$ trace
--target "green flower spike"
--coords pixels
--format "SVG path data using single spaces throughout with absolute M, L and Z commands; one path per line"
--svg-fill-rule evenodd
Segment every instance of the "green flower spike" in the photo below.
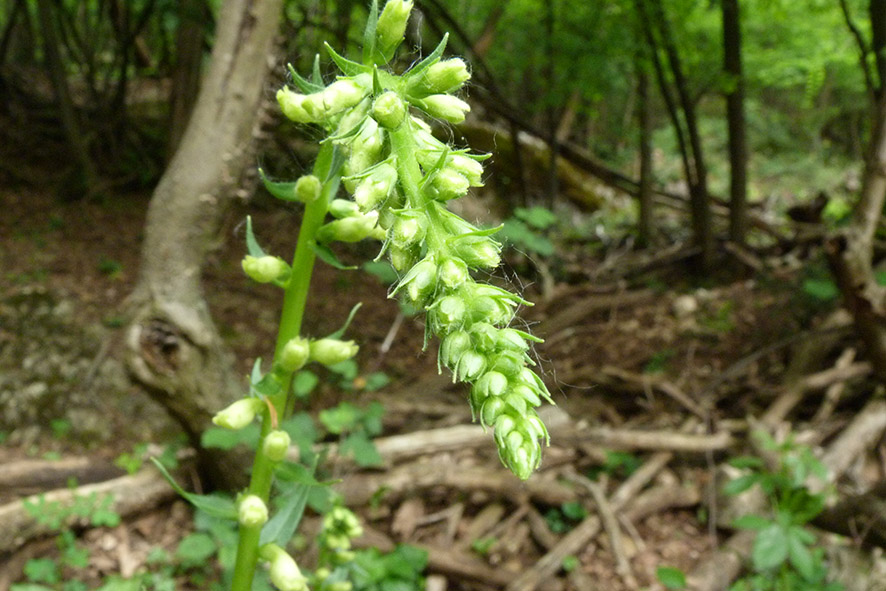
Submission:
M 335 219 L 321 228 L 317 239 L 352 241 L 372 236 L 384 238 L 383 248 L 400 277 L 391 292 L 426 312 L 426 335 L 441 338 L 437 365 L 450 369 L 454 380 L 470 384 L 469 401 L 474 418 L 492 431 L 502 462 L 520 478 L 528 478 L 541 462 L 542 448 L 549 436 L 535 409 L 551 399 L 541 379 L 531 370 L 530 344 L 539 340 L 512 327 L 518 306 L 531 304 L 509 291 L 476 281 L 471 272 L 494 270 L 500 263 L 501 245 L 490 235 L 494 232 L 480 229 L 446 209 L 449 202 L 483 184 L 483 157 L 444 143 L 435 137 L 427 121 L 437 119 L 457 124 L 463 121 L 471 105 L 454 95 L 471 77 L 466 63 L 458 58 L 440 59 L 444 45 L 400 76 L 382 69 L 402 41 L 413 2 L 409 0 L 388 0 L 378 18 L 370 48 L 365 48 L 363 67 L 380 68 L 376 74 L 363 73 L 341 78 L 314 94 L 302 95 L 285 89 L 277 95 L 284 113 L 294 121 L 313 122 L 326 129 L 344 161 L 342 182 L 354 201 L 333 200 L 328 210 Z M 310 343 L 310 359 L 327 365 L 349 358 L 357 352 L 354 343 L 325 339 Z M 338 559 L 350 551 L 347 533 L 329 533 L 328 544 L 336 546 Z

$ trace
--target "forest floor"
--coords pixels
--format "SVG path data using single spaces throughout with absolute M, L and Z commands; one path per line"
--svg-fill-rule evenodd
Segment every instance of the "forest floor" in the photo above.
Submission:
M 420 451 L 385 457 L 385 468 L 358 470 L 343 464 L 336 473 L 354 482 L 395 491 L 357 508 L 374 540 L 387 544 L 405 542 L 429 549 L 432 580 L 437 589 L 564 589 L 657 589 L 656 568 L 669 565 L 691 573 L 730 532 L 710 525 L 719 502 L 713 495 L 726 481 L 717 468 L 726 458 L 748 452 L 746 417 L 760 415 L 781 395 L 792 349 L 834 303 L 822 306 L 801 297 L 802 265 L 787 265 L 754 277 L 692 283 L 678 267 L 659 267 L 628 281 L 618 271 L 638 263 L 633 255 L 622 253 L 622 262 L 575 244 L 569 255 L 571 282 L 555 281 L 544 294 L 526 257 L 511 258 L 506 279 L 538 305 L 520 312 L 534 332 L 547 341 L 536 348 L 539 368 L 561 412 L 553 415 L 552 442 L 540 472 L 525 485 L 503 473 L 490 436 L 467 435 L 459 445 L 434 444 L 432 436 L 471 422 L 464 388 L 437 376 L 435 343 L 422 353 L 423 324 L 415 318 L 402 318 L 385 285 L 369 273 L 317 266 L 305 332 L 319 337 L 337 329 L 356 302 L 364 303 L 347 334 L 360 343 L 359 374 L 344 391 L 323 380 L 307 406 L 312 412 L 345 400 L 360 406 L 379 400 L 386 409 L 383 438 Z M 46 191 L 0 188 L 0 435 L 0 467 L 62 463 L 86 457 L 95 470 L 83 469 L 80 485 L 108 466 L 106 477 L 125 474 L 110 464 L 142 443 L 174 440 L 176 429 L 160 408 L 128 380 L 117 354 L 125 337 L 126 298 L 135 284 L 148 195 L 136 194 L 103 201 L 62 202 Z M 268 250 L 283 254 L 295 240 L 293 213 L 257 204 L 237 204 L 226 220 L 205 271 L 206 294 L 218 326 L 245 377 L 256 359 L 272 350 L 279 299 L 274 289 L 249 283 L 240 270 L 246 213 L 252 214 L 259 239 Z M 92 557 L 84 577 L 92 588 L 108 573 L 132 574 L 144 568 L 152 548 L 161 547 L 174 556 L 179 539 L 193 530 L 184 504 L 167 496 L 112 527 L 78 529 Z M 0 591 L 21 578 L 26 559 L 56 553 L 56 542 L 43 539 L 0 550 Z M 629 509 L 616 512 L 621 532 L 586 533 L 598 507 L 593 488 Z M 0 503 L 16 504 L 21 496 L 67 486 L 64 480 L 30 484 L 0 479 Z M 690 492 L 655 509 L 630 511 L 638 490 L 673 492 L 676 487 Z M 661 464 L 629 499 L 612 495 L 644 465 Z M 788 420 L 804 425 L 822 404 L 820 395 L 798 404 Z M 833 414 L 839 431 L 861 404 L 849 394 Z M 702 430 L 688 429 L 690 444 L 671 441 L 693 416 Z M 542 581 L 522 588 L 512 581 L 533 568 Z M 381 372 L 390 380 L 382 389 L 369 391 L 366 377 Z M 553 568 L 539 567 L 543 555 L 565 551 Z M 369 245 L 341 254 L 344 260 L 366 258 Z M 660 435 L 655 441 L 639 442 L 630 436 L 640 431 Z M 575 547 L 562 544 L 572 534 L 580 536 Z M 552 259 L 553 277 L 563 270 Z

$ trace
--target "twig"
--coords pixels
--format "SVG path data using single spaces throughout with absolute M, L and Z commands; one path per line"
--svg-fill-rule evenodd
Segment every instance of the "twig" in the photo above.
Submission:
M 605 377 L 623 381 L 637 389 L 645 391 L 649 388 L 657 390 L 670 397 L 704 421 L 708 415 L 707 411 L 688 395 L 670 381 L 649 375 L 633 373 L 614 366 L 605 366 L 599 372 Z M 605 385 L 614 385 L 610 382 Z
M 858 413 L 850 424 L 837 439 L 830 446 L 822 457 L 822 461 L 829 470 L 831 479 L 836 480 L 844 473 L 855 459 L 866 449 L 872 446 L 881 436 L 886 426 L 886 401 L 878 399 L 870 402 Z
M 845 389 L 845 382 L 841 381 L 830 385 L 827 389 L 822 403 L 811 421 L 814 424 L 823 422 L 830 417 L 837 405 Z M 835 365 L 835 368 L 845 369 L 847 366 L 851 365 L 855 358 L 856 352 L 854 348 L 850 348 L 842 353 Z
M 615 429 L 607 427 L 597 427 L 593 428 L 578 429 L 558 435 L 558 441 L 565 442 L 590 441 L 606 448 L 629 449 L 664 450 L 684 452 L 704 452 L 710 450 L 722 450 L 730 447 L 736 442 L 730 432 L 722 431 L 711 434 L 694 434 L 666 431 Z

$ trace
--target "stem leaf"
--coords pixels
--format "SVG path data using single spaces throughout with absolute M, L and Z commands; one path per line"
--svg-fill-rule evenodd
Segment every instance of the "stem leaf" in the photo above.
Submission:
M 152 457 L 151 460 L 164 477 L 178 494 L 184 498 L 193 505 L 211 516 L 216 517 L 235 520 L 237 519 L 237 510 L 234 501 L 227 498 L 211 495 L 199 495 L 185 491 L 174 479 L 167 470 L 157 458 Z
M 281 498 L 281 503 L 274 515 L 262 528 L 259 544 L 260 546 L 269 543 L 274 543 L 284 548 L 291 540 L 301 520 L 307 500 L 310 485 L 299 483 L 294 486 L 285 494 Z
M 326 338 L 336 339 L 340 339 L 343 335 L 349 326 L 356 314 L 356 313 L 362 305 L 362 303 L 356 303 L 351 310 L 344 324 L 341 328 L 327 336 Z
M 286 64 L 294 85 L 304 94 L 310 94 L 321 91 L 324 88 L 322 84 L 316 84 L 302 77 L 294 68 L 291 64 Z
M 448 33 L 447 31 L 440 42 L 430 54 L 409 71 L 408 75 L 410 78 L 419 75 L 426 69 L 438 61 L 444 51 L 448 41 Z
M 312 242 L 310 246 L 314 252 L 321 260 L 339 270 L 353 270 L 359 268 L 352 265 L 346 265 L 339 261 L 335 254 L 333 252 L 328 246 Z
M 247 216 L 246 221 L 246 243 L 249 254 L 254 257 L 259 257 L 266 256 L 266 254 L 258 243 L 253 233 L 251 216 Z
M 295 188 L 297 182 L 283 182 L 271 181 L 267 176 L 263 168 L 259 168 L 258 171 L 263 184 L 266 190 L 273 196 L 281 200 L 290 202 L 297 201 L 301 201 L 298 197 Z
M 367 73 L 371 71 L 369 67 L 346 58 L 335 51 L 328 42 L 324 43 L 324 44 L 327 51 L 332 59 L 342 72 L 347 76 L 355 76 L 363 73 Z

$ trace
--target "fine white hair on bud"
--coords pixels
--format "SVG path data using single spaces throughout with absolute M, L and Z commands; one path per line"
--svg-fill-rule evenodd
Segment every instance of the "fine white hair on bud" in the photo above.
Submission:
M 454 124 L 462 123 L 465 119 L 466 113 L 470 111 L 470 105 L 464 101 L 451 95 L 445 94 L 437 94 L 426 97 L 417 103 L 430 115 Z
M 242 429 L 252 422 L 256 416 L 265 406 L 264 401 L 258 398 L 251 397 L 238 400 L 228 406 L 215 414 L 212 420 L 215 425 L 232 430 L 238 430 Z
M 242 496 L 238 504 L 238 521 L 241 526 L 248 527 L 258 527 L 265 524 L 268 520 L 269 515 L 267 506 L 261 498 L 253 494 Z

